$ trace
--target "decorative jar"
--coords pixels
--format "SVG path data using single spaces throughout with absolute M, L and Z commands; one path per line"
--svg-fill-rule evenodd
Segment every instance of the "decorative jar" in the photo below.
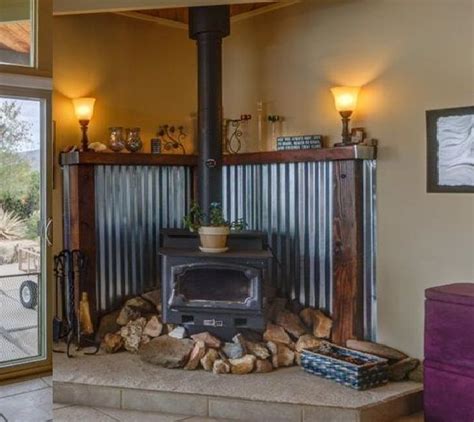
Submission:
M 141 150 L 143 146 L 143 144 L 140 135 L 140 128 L 136 127 L 137 128 L 131 128 L 127 129 L 127 139 L 126 144 L 125 146 L 128 151 L 133 152 L 137 152 Z
M 123 129 L 122 127 L 110 127 L 109 130 L 109 147 L 112 151 L 117 152 L 119 152 L 124 149 L 125 145 L 125 140 L 124 136 Z

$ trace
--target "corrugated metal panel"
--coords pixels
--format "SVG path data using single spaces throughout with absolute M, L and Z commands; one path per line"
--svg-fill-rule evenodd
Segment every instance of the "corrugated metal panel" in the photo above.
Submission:
M 331 300 L 332 256 L 331 252 L 332 178 L 332 162 L 310 162 L 261 165 L 224 166 L 223 177 L 223 211 L 230 220 L 244 218 L 252 230 L 259 230 L 267 233 L 268 242 L 279 262 L 274 260 L 271 270 L 272 280 L 282 293 L 298 299 L 304 304 L 329 310 Z
M 283 294 L 288 294 L 306 305 L 331 310 L 333 278 L 332 269 L 332 194 L 332 162 L 310 162 L 261 165 L 226 166 L 223 173 L 223 206 L 225 214 L 231 220 L 244 217 L 250 229 L 266 232 L 268 241 L 280 263 L 274 262 L 271 269 L 272 280 Z M 375 219 L 375 161 L 367 160 L 364 164 L 364 297 L 365 310 L 364 325 L 366 339 L 373 339 L 375 331 L 375 249 L 376 244 Z
M 126 296 L 138 294 L 159 284 L 160 267 L 158 253 L 160 228 L 178 228 L 182 226 L 182 220 L 188 208 L 191 191 L 191 173 L 189 168 L 182 167 L 142 166 L 97 166 L 95 171 L 96 201 L 97 261 L 98 308 L 99 312 L 109 310 L 121 304 Z

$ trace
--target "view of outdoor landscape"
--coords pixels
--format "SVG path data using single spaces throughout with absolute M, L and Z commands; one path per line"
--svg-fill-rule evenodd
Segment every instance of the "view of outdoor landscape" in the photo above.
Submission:
M 39 235 L 40 211 L 40 101 L 16 99 L 0 97 L 0 365 L 39 354 L 38 334 L 38 304 L 40 280 L 39 276 L 41 259 Z

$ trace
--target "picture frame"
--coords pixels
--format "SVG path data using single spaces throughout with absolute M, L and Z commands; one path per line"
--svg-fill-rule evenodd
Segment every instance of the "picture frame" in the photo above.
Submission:
M 431 110 L 426 111 L 427 149 L 427 193 L 474 193 L 474 106 Z

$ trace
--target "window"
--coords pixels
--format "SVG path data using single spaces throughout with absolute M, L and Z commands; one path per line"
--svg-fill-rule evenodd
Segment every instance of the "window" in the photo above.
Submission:
M 36 19 L 35 6 L 36 0 L 0 0 L 0 64 L 6 64 L 33 67 L 35 58 L 35 23 Z

